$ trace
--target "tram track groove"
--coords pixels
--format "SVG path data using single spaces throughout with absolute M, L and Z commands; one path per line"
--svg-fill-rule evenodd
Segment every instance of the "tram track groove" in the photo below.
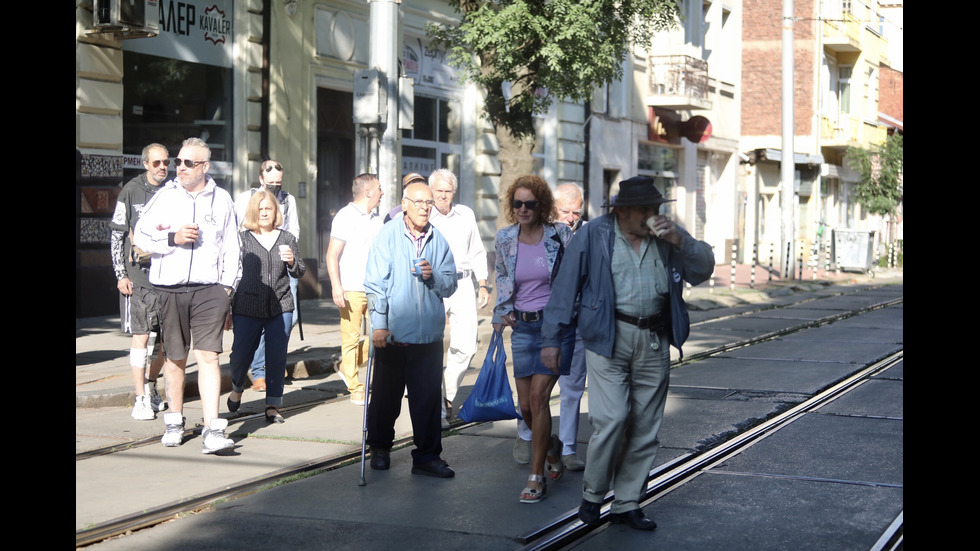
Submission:
M 80 529 L 76 531 L 76 548 L 90 545 L 134 531 L 149 528 L 182 515 L 204 510 L 219 501 L 245 496 L 290 477 L 321 470 L 326 471 L 341 467 L 354 460 L 361 460 L 360 448 L 352 452 L 323 457 L 287 467 L 209 492 L 203 493 Z M 814 320 L 800 323 L 784 329 L 720 345 L 685 356 L 682 361 L 672 361 L 671 369 L 741 348 L 776 339 L 782 336 L 902 303 L 904 298 L 897 298 Z M 559 549 L 599 527 L 590 527 L 577 520 L 577 509 L 568 512 L 518 538 L 519 543 L 528 545 L 525 549 Z M 680 456 L 652 470 L 648 483 L 648 496 L 652 488 L 664 488 L 666 480 L 672 480 L 685 470 L 688 464 L 699 465 L 717 454 L 711 451 L 723 446 L 728 450 L 730 442 L 743 442 L 746 434 L 752 434 L 798 409 L 801 404 L 707 450 Z M 159 436 L 77 453 L 76 462 L 159 443 Z M 786 308 L 845 293 L 806 299 L 769 308 L 762 308 L 697 322 L 699 326 L 711 322 L 742 317 L 762 312 Z M 289 407 L 285 411 L 304 411 L 332 401 L 347 399 L 346 397 L 331 397 Z M 469 423 L 456 420 L 448 430 L 457 431 L 477 426 L 483 423 Z M 260 418 L 263 414 L 257 413 L 229 419 L 233 424 Z M 400 447 L 411 444 L 412 434 L 395 441 L 394 447 Z M 201 433 L 202 426 L 185 430 L 185 435 Z M 605 520 L 608 516 L 609 497 L 600 516 Z M 565 541 L 556 547 L 550 542 Z M 643 501 L 652 501 L 655 497 L 645 497 Z
M 647 487 L 640 501 L 641 507 L 652 502 L 715 466 L 728 460 L 750 446 L 764 439 L 810 412 L 824 405 L 858 386 L 873 375 L 884 371 L 902 361 L 905 351 L 901 350 L 874 361 L 858 372 L 817 393 L 808 400 L 745 431 L 725 442 L 698 453 L 683 455 L 650 471 L 647 480 Z M 522 551 L 556 551 L 564 548 L 607 525 L 612 497 L 611 493 L 605 497 L 600 510 L 600 524 L 591 527 L 578 520 L 577 509 L 571 510 L 523 535 L 520 540 L 527 544 Z

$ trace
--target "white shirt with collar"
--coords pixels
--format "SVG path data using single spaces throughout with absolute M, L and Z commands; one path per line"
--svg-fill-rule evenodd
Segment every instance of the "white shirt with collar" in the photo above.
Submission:
M 488 276 L 487 255 L 477 224 L 473 210 L 464 205 L 453 203 L 448 213 L 444 215 L 434 206 L 429 220 L 439 231 L 448 242 L 456 263 L 457 271 L 472 270 L 478 281 L 486 280 Z

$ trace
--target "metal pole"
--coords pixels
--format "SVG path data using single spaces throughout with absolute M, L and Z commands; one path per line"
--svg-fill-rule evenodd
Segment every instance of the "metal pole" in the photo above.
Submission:
M 380 212 L 387 212 L 399 199 L 401 192 L 398 144 L 398 115 L 399 81 L 398 66 L 401 38 L 398 22 L 398 8 L 399 0 L 370 0 L 370 43 L 369 66 L 378 69 L 385 74 L 387 83 L 387 119 L 379 130 L 378 141 L 378 160 L 377 173 L 384 193 L 380 207 Z
M 791 244 L 795 241 L 795 202 L 794 177 L 795 173 L 794 152 L 794 92 L 793 87 L 794 67 L 793 4 L 792 0 L 783 0 L 782 27 L 782 146 L 781 169 L 781 223 L 782 239 L 784 243 Z M 794 261 L 791 248 L 786 253 L 786 264 L 782 272 L 792 278 L 794 273 Z

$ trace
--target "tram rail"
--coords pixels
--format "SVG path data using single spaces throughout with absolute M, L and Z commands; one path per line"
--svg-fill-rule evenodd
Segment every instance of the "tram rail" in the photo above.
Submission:
M 359 448 L 350 452 L 316 459 L 287 467 L 214 490 L 137 512 L 76 531 L 76 548 L 93 544 L 165 522 L 179 516 L 204 510 L 217 501 L 237 498 L 253 493 L 288 478 L 336 469 L 360 461 L 361 453 Z M 727 457 L 797 416 L 823 402 L 842 391 L 838 388 L 867 377 L 867 373 L 883 369 L 878 362 L 805 402 L 740 434 L 735 438 L 706 450 L 679 457 L 651 471 L 645 501 L 649 502 L 674 487 L 723 456 Z M 519 537 L 518 541 L 528 550 L 547 550 L 562 549 L 606 524 L 595 527 L 581 524 L 575 508 Z M 810 321 L 805 321 L 784 329 L 716 346 L 706 350 L 685 355 L 683 361 L 672 361 L 672 368 L 803 330 L 819 326 L 874 310 L 903 303 L 902 297 Z M 122 444 L 76 453 L 76 462 L 92 458 L 158 443 L 159 437 L 155 436 Z M 803 304 L 813 299 L 807 299 L 770 308 L 755 309 L 734 315 L 699 322 L 691 327 L 720 319 L 741 317 L 765 311 Z M 307 410 L 328 402 L 347 399 L 332 397 L 285 408 L 286 412 Z M 460 430 L 480 424 L 455 420 L 449 430 Z M 263 415 L 259 413 L 230 419 L 231 423 L 241 423 Z M 413 438 L 409 435 L 394 442 L 396 448 L 410 444 Z M 606 497 L 600 519 L 607 519 L 610 498 Z M 186 430 L 185 434 L 200 434 L 201 426 Z M 900 538 L 902 526 L 899 522 L 897 529 Z
M 872 376 L 882 372 L 902 361 L 904 354 L 902 350 L 880 359 L 842 381 L 820 392 L 809 399 L 782 413 L 749 429 L 728 441 L 701 452 L 681 456 L 650 471 L 647 480 L 647 487 L 641 502 L 642 507 L 690 480 L 701 472 L 729 459 L 754 443 L 787 426 L 809 412 L 853 389 Z M 582 523 L 578 518 L 577 509 L 570 510 L 521 536 L 520 541 L 526 544 L 522 551 L 554 551 L 563 549 L 605 526 L 613 495 L 607 495 L 600 511 L 600 524 L 593 526 Z M 903 526 L 902 514 L 881 537 L 882 549 L 898 549 L 886 543 L 894 540 L 897 534 L 899 545 Z

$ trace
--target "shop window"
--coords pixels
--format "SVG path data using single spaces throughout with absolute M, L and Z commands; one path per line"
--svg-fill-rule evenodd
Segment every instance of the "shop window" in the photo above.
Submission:
M 434 141 L 442 143 L 459 145 L 460 141 L 460 110 L 458 101 L 434 98 L 416 95 L 414 99 L 414 119 L 413 128 L 401 131 L 403 139 Z
M 209 173 L 221 187 L 231 190 L 231 162 L 233 154 L 232 109 L 232 69 L 128 51 L 123 51 L 126 70 L 123 111 L 123 154 L 139 156 L 146 144 L 161 143 L 167 147 L 172 158 L 177 155 L 184 140 L 190 137 L 198 137 L 208 143 L 211 150 L 211 165 Z M 144 171 L 141 166 L 127 168 L 124 178 L 128 179 Z

